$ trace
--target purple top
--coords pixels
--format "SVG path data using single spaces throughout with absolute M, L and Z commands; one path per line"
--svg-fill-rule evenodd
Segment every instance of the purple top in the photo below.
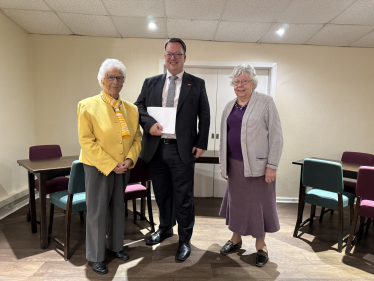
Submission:
M 243 110 L 239 110 L 234 106 L 227 120 L 227 137 L 228 153 L 228 157 L 237 160 L 243 161 L 242 151 L 241 146 L 241 129 L 242 119 L 246 108 L 243 108 Z

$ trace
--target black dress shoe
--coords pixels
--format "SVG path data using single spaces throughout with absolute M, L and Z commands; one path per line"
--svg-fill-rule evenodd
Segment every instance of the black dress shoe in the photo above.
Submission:
M 234 245 L 232 240 L 228 240 L 225 245 L 221 248 L 220 253 L 223 254 L 228 254 L 232 253 L 236 250 L 241 248 L 242 244 L 242 240 L 241 240 L 236 244 Z
M 107 274 L 108 272 L 108 268 L 106 263 L 104 262 L 106 261 L 103 261 L 99 262 L 89 262 L 89 265 L 92 266 L 93 271 L 101 275 Z
M 160 228 L 154 233 L 146 240 L 146 245 L 155 245 L 160 243 L 166 239 L 172 236 L 173 236 L 173 229 L 171 228 L 167 230 L 163 228 Z
M 179 246 L 176 255 L 176 259 L 180 261 L 185 261 L 190 255 L 191 251 L 191 247 L 189 241 L 179 241 Z
M 256 258 L 256 266 L 262 267 L 265 266 L 265 265 L 268 261 L 268 254 L 267 252 L 260 249 L 261 250 L 258 250 Z
M 121 251 L 117 252 L 112 252 L 115 257 L 120 260 L 125 261 L 129 259 L 130 258 L 127 252 L 123 249 Z

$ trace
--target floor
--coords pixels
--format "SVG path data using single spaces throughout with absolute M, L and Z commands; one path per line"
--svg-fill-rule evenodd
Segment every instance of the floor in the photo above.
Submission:
M 297 204 L 277 204 L 281 227 L 279 232 L 267 235 L 266 241 L 268 246 L 270 261 L 264 268 L 259 268 L 254 265 L 255 257 L 254 238 L 244 237 L 242 249 L 235 253 L 227 256 L 219 255 L 219 249 L 231 237 L 223 219 L 217 216 L 221 201 L 217 198 L 196 198 L 196 219 L 192 244 L 192 253 L 189 259 L 183 263 L 174 261 L 178 238 L 176 234 L 159 245 L 151 247 L 145 245 L 144 241 L 149 235 L 149 225 L 144 221 L 133 222 L 133 214 L 130 209 L 125 224 L 125 245 L 131 258 L 128 262 L 114 260 L 108 253 L 106 260 L 109 265 L 109 274 L 102 276 L 96 274 L 87 266 L 85 256 L 85 224 L 80 222 L 78 213 L 73 215 L 71 246 L 73 253 L 70 261 L 64 261 L 61 251 L 53 244 L 43 251 L 39 247 L 39 233 L 31 234 L 30 223 L 26 221 L 27 206 L 26 206 L 0 221 L 0 280 L 132 280 L 136 281 L 155 280 L 163 281 L 242 280 L 374 280 L 374 227 L 370 227 L 368 234 L 361 239 L 349 256 L 337 252 L 337 231 L 338 215 L 325 214 L 323 224 L 318 223 L 319 208 L 317 207 L 317 217 L 312 229 L 307 225 L 300 230 L 298 239 L 292 236 L 296 219 Z M 64 213 L 55 207 L 54 235 L 63 238 Z M 345 234 L 349 229 L 349 209 L 345 213 Z M 154 220 L 158 223 L 158 214 L 157 207 L 153 201 Z M 309 213 L 307 205 L 304 212 L 304 220 Z

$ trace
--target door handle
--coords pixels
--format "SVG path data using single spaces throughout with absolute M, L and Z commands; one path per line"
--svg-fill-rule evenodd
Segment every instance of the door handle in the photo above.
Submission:
M 219 139 L 219 134 L 216 134 L 216 139 Z
M 211 138 L 214 139 L 214 134 L 213 132 Z

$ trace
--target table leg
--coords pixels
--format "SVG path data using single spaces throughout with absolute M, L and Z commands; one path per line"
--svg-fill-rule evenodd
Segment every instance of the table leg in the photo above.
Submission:
M 46 191 L 45 186 L 46 180 L 46 176 L 44 173 L 40 173 L 39 180 L 39 190 L 40 210 L 40 246 L 43 250 L 44 249 L 48 247 L 47 223 L 46 214 Z
M 301 167 L 300 181 L 299 190 L 299 195 L 298 212 L 297 221 L 295 227 L 294 233 L 293 236 L 296 237 L 297 237 L 297 233 L 301 223 L 302 223 L 303 213 L 305 202 L 305 188 L 302 183 L 302 178 L 303 168 L 303 164 Z
M 29 204 L 31 223 L 31 229 L 32 233 L 36 233 L 37 232 L 36 217 L 35 195 L 35 189 L 34 191 L 35 184 L 34 177 L 35 177 L 33 173 L 28 172 L 28 176 L 29 194 Z

